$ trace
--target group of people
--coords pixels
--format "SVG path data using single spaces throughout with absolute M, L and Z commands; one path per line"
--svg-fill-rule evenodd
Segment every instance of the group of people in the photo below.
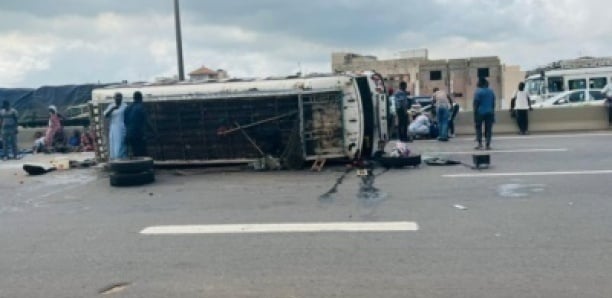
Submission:
M 432 105 L 431 112 L 412 111 L 413 102 L 407 89 L 407 83 L 402 81 L 400 84 L 399 89 L 394 95 L 396 111 L 398 136 L 401 142 L 409 142 L 414 138 L 423 137 L 436 138 L 440 141 L 448 141 L 450 137 L 454 137 L 455 131 L 454 121 L 460 108 L 447 93 L 438 88 L 434 88 L 434 93 L 432 97 Z
M 396 111 L 398 136 L 401 142 L 410 142 L 413 137 L 424 136 L 434 137 L 438 140 L 444 142 L 455 136 L 455 127 L 454 122 L 460 108 L 448 93 L 435 87 L 432 97 L 432 106 L 431 113 L 423 112 L 417 112 L 413 114 L 409 111 L 413 103 L 407 90 L 407 83 L 402 81 L 399 86 L 399 90 L 394 95 Z M 477 150 L 491 149 L 492 127 L 495 120 L 495 94 L 489 87 L 488 81 L 484 78 L 480 78 L 478 83 L 473 102 L 475 127 L 476 133 Z M 529 99 L 525 104 L 523 93 L 517 92 L 517 112 L 521 109 L 520 116 L 521 122 L 527 131 L 527 116 L 522 111 L 525 107 L 530 108 Z M 518 89 L 524 92 L 524 86 Z
M 145 135 L 145 131 L 148 127 L 149 123 L 147 119 L 147 115 L 143 105 L 143 96 L 141 92 L 137 91 L 133 95 L 133 103 L 128 106 L 123 101 L 123 97 L 121 93 L 114 94 L 114 103 L 110 104 L 104 112 L 104 116 L 109 120 L 109 158 L 112 160 L 128 158 L 128 150 L 133 157 L 141 157 L 147 155 Z

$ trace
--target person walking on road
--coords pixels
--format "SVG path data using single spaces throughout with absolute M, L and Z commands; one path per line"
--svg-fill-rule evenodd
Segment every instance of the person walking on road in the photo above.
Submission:
M 449 132 L 449 136 L 450 138 L 454 138 L 456 136 L 455 131 L 455 120 L 457 116 L 460 109 L 460 107 L 457 102 L 455 102 L 452 104 L 452 108 L 450 112 L 451 114 L 450 119 L 448 125 Z
M 608 113 L 608 120 L 609 128 L 612 128 L 612 78 L 611 76 L 609 82 L 601 91 L 601 93 L 605 95 L 606 99 L 605 105 L 607 109 Z
M 398 120 L 398 133 L 400 141 L 405 142 L 410 141 L 408 135 L 408 128 L 409 122 L 408 113 L 407 113 L 412 104 L 407 91 L 407 83 L 403 81 L 399 84 L 399 89 L 394 95 L 396 112 L 396 116 Z
M 495 94 L 489 87 L 488 81 L 484 78 L 480 78 L 478 82 L 477 89 L 475 93 L 473 103 L 475 127 L 476 131 L 476 139 L 478 144 L 475 149 L 478 150 L 483 150 L 482 142 L 483 134 L 483 123 L 484 125 L 484 130 L 486 145 L 486 150 L 491 150 L 492 129 L 495 118 Z
M 115 102 L 109 105 L 104 113 L 105 118 L 110 118 L 109 137 L 109 156 L 110 160 L 127 158 L 127 149 L 125 144 L 126 130 L 124 122 L 124 115 L 127 105 L 123 101 L 123 97 L 121 93 L 116 93 L 114 97 Z
M 528 118 L 528 112 L 533 110 L 531 104 L 530 98 L 525 90 L 525 84 L 526 83 L 522 82 L 518 84 L 518 89 L 512 99 L 511 108 L 511 113 L 515 113 L 517 122 L 521 135 L 525 135 L 528 134 L 528 127 L 529 123 Z
M 6 160 L 9 158 L 9 148 L 12 149 L 13 156 L 14 160 L 19 158 L 18 152 L 19 153 L 17 144 L 18 124 L 18 112 L 14 109 L 10 107 L 10 101 L 4 100 L 2 104 L 2 108 L 0 111 L 0 127 L 2 135 L 3 151 L 3 159 Z
M 450 113 L 453 102 L 450 96 L 446 92 L 441 90 L 438 88 L 434 88 L 433 103 L 436 108 L 436 113 L 439 131 L 438 138 L 439 141 L 448 141 L 448 132 L 450 117 Z
M 137 91 L 133 94 L 134 101 L 125 111 L 125 123 L 127 134 L 126 138 L 127 144 L 133 157 L 142 157 L 147 156 L 146 142 L 145 137 L 145 130 L 149 124 L 146 112 L 143 103 L 143 96 L 141 92 Z

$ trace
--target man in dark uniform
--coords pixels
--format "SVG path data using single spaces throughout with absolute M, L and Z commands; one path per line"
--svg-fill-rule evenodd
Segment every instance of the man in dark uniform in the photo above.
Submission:
M 145 137 L 145 130 L 148 125 L 148 119 L 143 103 L 143 97 L 142 92 L 136 91 L 133 96 L 134 102 L 126 108 L 124 118 L 126 129 L 126 141 L 129 151 L 131 151 L 133 157 L 138 157 L 147 156 L 147 153 Z
M 407 83 L 403 81 L 399 84 L 399 89 L 394 95 L 395 101 L 396 115 L 398 119 L 398 133 L 400 141 L 407 142 L 405 141 L 410 141 L 408 135 L 408 130 L 409 120 L 407 112 L 410 107 L 411 107 L 412 103 L 407 90 Z

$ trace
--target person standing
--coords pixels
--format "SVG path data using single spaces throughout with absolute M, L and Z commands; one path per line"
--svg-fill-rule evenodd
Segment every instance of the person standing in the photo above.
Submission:
M 140 157 L 147 156 L 147 152 L 145 134 L 145 130 L 149 124 L 147 115 L 143 103 L 143 97 L 141 92 L 136 91 L 133 96 L 134 102 L 125 110 L 125 124 L 127 132 L 126 141 L 127 139 L 127 144 L 133 157 Z
M 449 136 L 450 138 L 454 138 L 456 136 L 455 131 L 455 120 L 457 116 L 460 109 L 460 107 L 457 102 L 454 102 L 452 105 L 451 114 L 450 119 L 448 124 L 449 130 Z
M 49 120 L 48 127 L 46 131 L 45 136 L 44 143 L 47 149 L 51 149 L 53 146 L 57 135 L 61 133 L 63 129 L 60 116 L 57 111 L 57 108 L 53 105 L 48 107 L 49 113 Z
M 409 126 L 408 110 L 412 105 L 407 88 L 407 84 L 405 81 L 401 81 L 399 87 L 399 89 L 394 95 L 396 111 L 396 116 L 398 120 L 398 130 L 399 140 L 403 142 L 410 141 L 408 135 L 408 124 Z
M 124 113 L 127 107 L 125 103 L 123 103 L 123 97 L 121 93 L 115 93 L 114 98 L 115 102 L 109 105 L 104 113 L 105 118 L 110 118 L 109 133 L 109 157 L 111 160 L 116 159 L 122 159 L 127 158 L 127 149 L 125 144 L 126 132 L 126 128 L 124 122 Z
M 528 134 L 528 123 L 529 125 L 528 116 L 528 112 L 533 110 L 531 104 L 530 98 L 525 90 L 525 82 L 519 82 L 518 89 L 512 99 L 511 110 L 515 113 L 521 136 L 522 135 Z
M 608 114 L 609 128 L 612 128 L 612 77 L 610 77 L 608 83 L 601 91 L 602 94 L 605 95 L 606 99 L 605 105 L 607 108 Z
M 6 160 L 9 158 L 9 146 L 12 150 L 14 159 L 19 159 L 17 142 L 18 126 L 18 112 L 14 109 L 10 107 L 10 103 L 5 99 L 2 104 L 2 108 L 0 111 L 0 124 L 2 136 L 3 148 L 3 159 Z
M 475 149 L 478 150 L 483 150 L 482 142 L 483 134 L 482 128 L 484 123 L 484 130 L 486 145 L 486 150 L 491 150 L 492 128 L 495 118 L 495 94 L 489 87 L 488 81 L 484 78 L 480 78 L 477 85 L 477 89 L 475 92 L 473 103 L 475 127 L 477 136 L 476 139 L 478 144 Z
M 450 116 L 450 112 L 453 102 L 450 96 L 446 92 L 441 90 L 438 88 L 434 88 L 433 103 L 436 108 L 436 116 L 438 124 L 439 133 L 438 134 L 438 141 L 448 141 L 448 132 Z

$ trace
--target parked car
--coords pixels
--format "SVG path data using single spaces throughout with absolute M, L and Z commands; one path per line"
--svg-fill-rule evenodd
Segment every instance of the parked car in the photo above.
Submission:
M 432 101 L 432 97 L 430 96 L 411 96 L 410 99 L 412 99 L 413 103 L 412 107 L 411 105 L 411 110 L 416 111 L 424 110 L 428 110 L 431 109 Z M 395 102 L 395 98 L 393 95 L 389 97 L 390 107 L 390 113 L 395 116 L 396 111 Z
M 595 105 L 604 104 L 605 95 L 598 90 L 588 90 L 583 89 L 577 90 L 566 91 L 558 94 L 535 106 L 538 107 L 545 108 L 556 107 L 571 107 L 589 105 Z

